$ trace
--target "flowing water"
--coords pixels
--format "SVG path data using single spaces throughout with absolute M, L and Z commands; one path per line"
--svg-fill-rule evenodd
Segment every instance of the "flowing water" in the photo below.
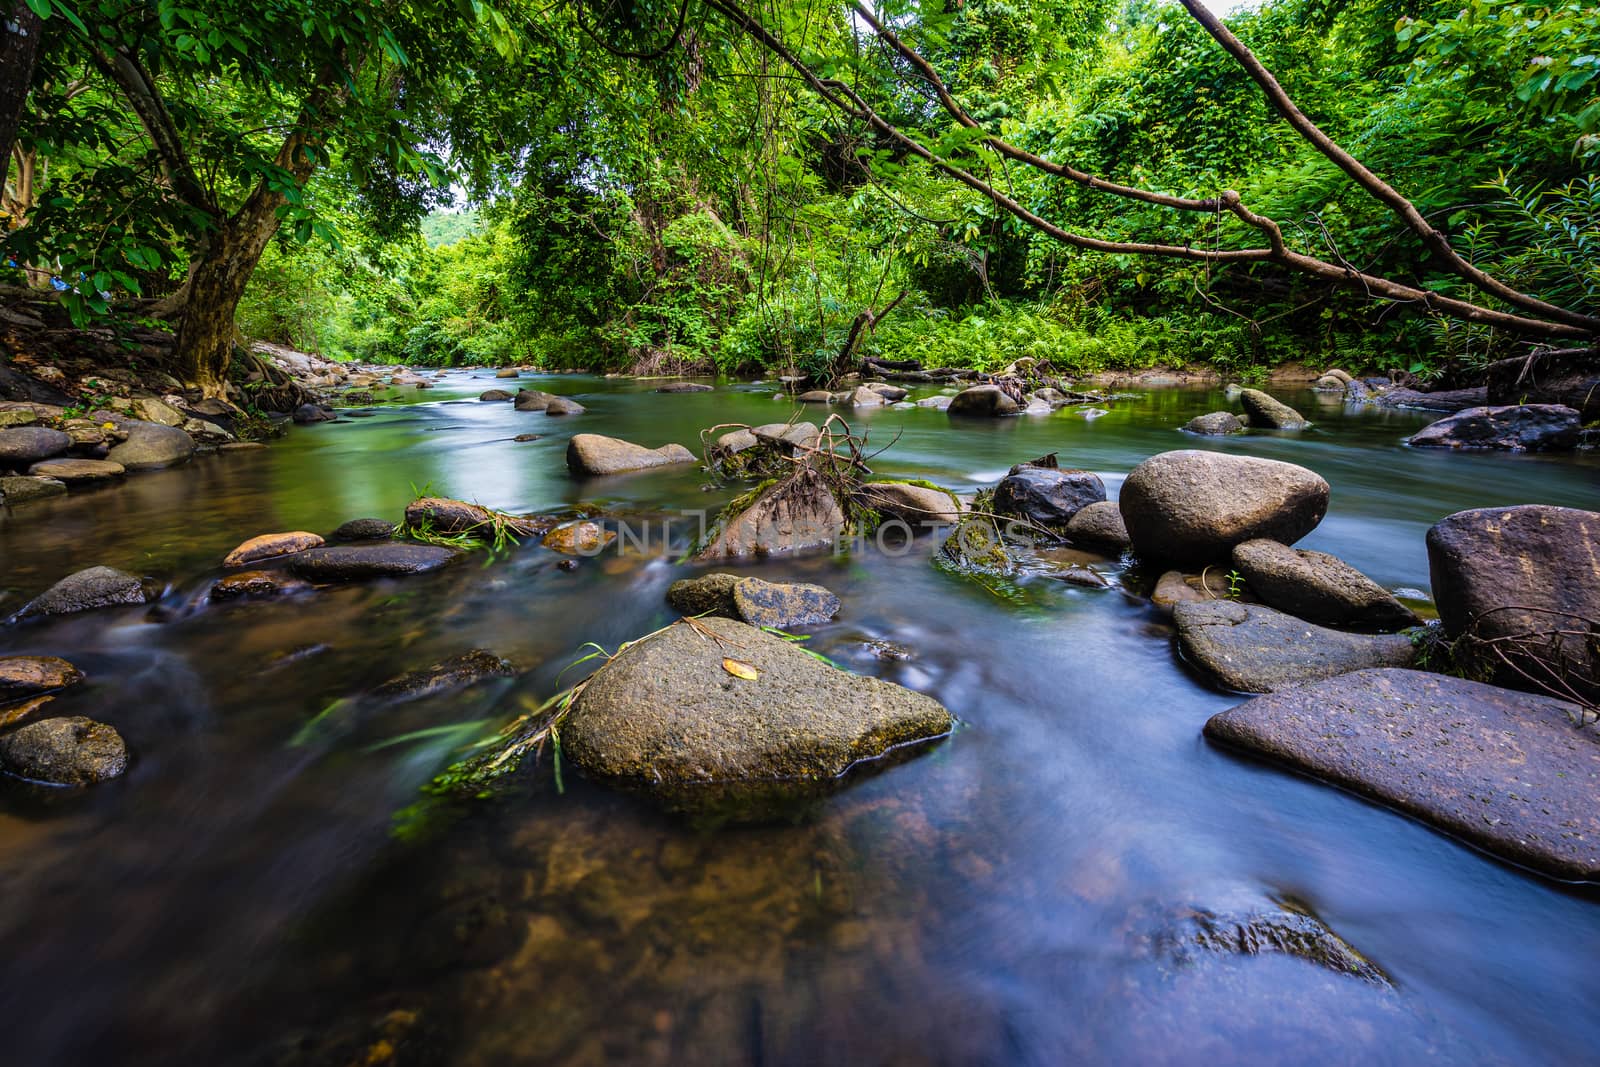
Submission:
M 160 607 L 110 610 L 0 630 L 0 653 L 62 654 L 91 676 L 50 710 L 107 720 L 126 736 L 135 761 L 124 778 L 79 793 L 0 783 L 0 1015 L 6 1064 L 620 1063 L 889 1064 L 1587 1062 L 1600 1044 L 1592 965 L 1600 955 L 1600 899 L 1512 868 L 1356 797 L 1208 746 L 1199 733 L 1207 717 L 1239 700 L 1201 683 L 1175 659 L 1170 631 L 1114 561 L 1093 562 L 1114 587 L 1085 590 L 1040 574 L 994 588 L 934 569 L 931 548 L 762 563 L 749 572 L 826 583 L 846 606 L 809 644 L 851 670 L 878 674 L 937 697 L 960 718 L 957 733 L 913 759 L 864 777 L 791 824 L 716 828 L 666 816 L 542 761 L 503 795 L 473 803 L 419 803 L 419 789 L 463 740 L 549 695 L 588 641 L 610 648 L 670 621 L 665 586 L 690 571 L 660 542 L 559 569 L 560 557 L 530 544 L 497 562 L 271 603 L 207 605 L 221 555 L 251 535 L 397 515 L 419 489 L 523 513 L 595 504 L 634 521 L 717 507 L 737 490 L 704 491 L 700 473 L 684 467 L 581 483 L 565 473 L 565 439 L 578 430 L 694 446 L 704 425 L 782 420 L 792 409 L 758 385 L 669 397 L 636 383 L 553 376 L 537 386 L 581 398 L 590 413 L 563 420 L 474 400 L 492 381 L 456 374 L 367 418 L 298 429 L 270 449 L 200 458 L 188 469 L 132 477 L 122 486 L 0 513 L 0 615 L 74 569 L 106 563 L 167 583 Z M 1388 586 L 1428 591 L 1424 530 L 1452 510 L 1531 502 L 1595 508 L 1600 469 L 1593 460 L 1410 452 L 1400 440 L 1428 418 L 1289 397 L 1317 421 L 1307 434 L 1196 442 L 1174 428 L 1226 403 L 1207 390 L 1162 390 L 1113 405 L 1111 413 L 955 423 L 931 409 L 863 413 L 881 474 L 923 476 L 960 491 L 993 484 L 1009 465 L 1052 450 L 1115 487 L 1138 460 L 1171 447 L 1211 447 L 1304 463 L 1333 484 L 1330 516 L 1303 544 L 1340 555 Z M 1379 985 L 1282 954 L 1178 958 L 1161 934 L 1194 910 L 1251 910 L 1274 900 L 1313 912 L 1389 976 Z M 492 648 L 526 672 L 495 686 L 307 729 L 332 702 L 469 647 Z M 879 659 L 874 642 L 900 645 L 911 658 Z

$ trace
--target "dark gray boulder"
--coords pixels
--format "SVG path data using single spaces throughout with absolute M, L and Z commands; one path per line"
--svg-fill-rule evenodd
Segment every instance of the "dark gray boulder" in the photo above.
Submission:
M 15 617 L 19 620 L 37 617 L 68 614 L 105 607 L 144 604 L 150 600 L 140 577 L 105 566 L 97 566 L 78 571 L 58 581 L 22 608 Z
M 1257 539 L 1235 546 L 1232 557 L 1235 569 L 1246 579 L 1252 591 L 1264 604 L 1306 620 L 1328 626 L 1378 630 L 1396 630 L 1419 624 L 1419 618 L 1387 590 L 1344 561 L 1325 553 L 1294 549 L 1271 540 Z
M 1592 881 L 1600 878 L 1600 733 L 1574 725 L 1582 713 L 1576 705 L 1452 677 L 1416 671 L 1387 669 L 1357 671 L 1257 698 L 1213 717 L 1205 726 L 1206 738 L 1251 752 L 1378 801 L 1503 858 L 1558 878 Z
M 412 575 L 438 570 L 459 559 L 463 553 L 441 546 L 395 542 L 387 544 L 331 546 L 313 549 L 291 558 L 289 565 L 294 574 L 314 582 L 340 582 Z
M 1430 529 L 1426 539 L 1434 597 L 1446 633 L 1456 640 L 1457 663 L 1519 688 L 1543 684 L 1593 700 L 1600 700 L 1600 640 L 1595 637 L 1600 621 L 1600 513 L 1540 504 L 1505 508 L 1477 509 L 1452 514 Z
M 1067 539 L 1074 544 L 1119 553 L 1127 549 L 1131 543 L 1118 504 L 1114 502 L 1101 501 L 1088 504 L 1078 511 L 1067 524 L 1063 532 Z
M 1412 447 L 1513 451 L 1567 451 L 1577 446 L 1582 427 L 1579 411 L 1560 405 L 1525 404 L 1500 407 L 1479 407 L 1467 409 L 1426 426 L 1407 441 Z
M 999 484 L 994 492 L 993 505 L 997 514 L 1022 517 L 1046 526 L 1062 527 L 1087 505 L 1107 500 L 1105 488 L 1101 479 L 1092 472 L 1024 465 L 1015 468 Z
M 299 405 L 292 413 L 292 421 L 300 425 L 332 421 L 337 418 L 333 411 L 321 405 L 310 403 Z
M 514 398 L 515 411 L 542 411 L 546 410 L 551 400 L 556 399 L 554 395 L 540 390 L 523 388 Z
M 549 399 L 544 408 L 545 414 L 550 417 L 578 415 L 585 413 L 587 409 L 577 401 L 564 397 L 554 396 Z
M 331 540 L 345 542 L 373 540 L 387 540 L 393 537 L 396 529 L 395 524 L 387 520 L 376 518 L 362 518 L 348 521 L 332 532 Z
M 1250 428 L 1288 430 L 1302 430 L 1311 424 L 1297 411 L 1260 390 L 1246 388 L 1240 392 L 1239 401 L 1249 418 Z
M 65 432 L 38 426 L 22 426 L 0 429 L 0 470 L 10 469 L 23 470 L 35 463 L 58 455 L 66 451 L 72 444 L 72 437 Z
M 128 755 L 124 741 L 113 727 L 82 717 L 65 717 L 42 720 L 0 736 L 0 769 L 26 780 L 60 786 L 85 786 L 117 777 L 127 769 Z
M 1316 528 L 1326 512 L 1330 493 L 1327 481 L 1304 467 L 1267 459 L 1196 450 L 1165 452 L 1142 462 L 1127 476 L 1119 496 L 1119 507 L 1134 548 L 1140 556 L 1163 562 L 1201 564 L 1226 561 L 1235 545 L 1256 538 L 1268 538 L 1290 545 Z
M 995 417 L 1017 414 L 1021 410 L 1019 405 L 997 385 L 979 385 L 965 389 L 953 397 L 945 410 L 949 416 Z
M 1417 653 L 1410 639 L 1402 635 L 1370 635 L 1347 633 L 1318 626 L 1264 606 L 1225 600 L 1178 602 L 1172 611 L 1184 660 L 1215 680 L 1222 687 L 1239 692 L 1268 693 L 1293 685 L 1371 667 L 1403 667 L 1411 665 Z
M 1246 428 L 1245 424 L 1231 412 L 1220 411 L 1194 417 L 1182 427 L 1183 432 L 1206 436 L 1221 436 L 1242 433 Z
M 1149 937 L 1155 954 L 1184 967 L 1200 967 L 1229 957 L 1275 955 L 1291 957 L 1380 986 L 1391 985 L 1386 975 L 1373 963 L 1304 907 L 1290 901 L 1267 899 L 1240 886 L 1214 900 L 1209 898 L 1178 910 Z

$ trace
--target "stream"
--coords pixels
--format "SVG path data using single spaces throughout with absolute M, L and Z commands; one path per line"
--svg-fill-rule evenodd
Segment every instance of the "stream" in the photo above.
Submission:
M 504 792 L 480 801 L 428 800 L 420 790 L 458 747 L 583 676 L 566 668 L 596 644 L 610 650 L 674 619 L 664 599 L 698 512 L 713 512 L 743 487 L 704 488 L 705 474 L 689 465 L 583 482 L 566 473 L 565 440 L 578 431 L 699 449 L 699 430 L 717 423 L 783 421 L 793 409 L 758 383 L 666 396 L 637 381 L 526 375 L 518 384 L 578 398 L 589 413 L 557 419 L 475 399 L 502 381 L 458 371 L 349 420 L 294 429 L 267 449 L 218 454 L 113 487 L 0 511 L 0 617 L 71 571 L 102 563 L 166 583 L 161 602 L 0 628 L 0 654 L 63 655 L 89 675 L 48 712 L 110 722 L 126 738 L 134 762 L 125 777 L 82 791 L 53 790 L 0 778 L 0 1015 L 8 1064 L 892 1064 L 1588 1062 L 1600 1043 L 1590 984 L 1600 949 L 1597 893 L 1519 871 L 1379 806 L 1206 744 L 1201 725 L 1242 698 L 1211 689 L 1175 657 L 1170 629 L 1117 560 L 1093 560 L 1112 588 L 1086 589 L 1038 573 L 987 585 L 931 566 L 936 541 L 720 569 L 826 584 L 845 604 L 837 621 L 809 629 L 813 651 L 936 697 L 959 718 L 955 734 L 911 759 L 865 774 L 791 824 L 716 827 L 667 815 L 556 767 L 548 751 Z M 878 475 L 924 477 L 962 493 L 994 485 L 1011 465 L 1047 453 L 1101 475 L 1111 495 L 1134 464 L 1162 450 L 1210 447 L 1304 464 L 1332 484 L 1329 516 L 1300 546 L 1337 554 L 1427 613 L 1426 528 L 1461 508 L 1537 503 L 1594 509 L 1600 499 L 1600 457 L 1425 453 L 1401 441 L 1437 415 L 1355 408 L 1309 392 L 1272 390 L 1316 423 L 1304 434 L 1192 439 L 1175 429 L 1196 414 L 1231 407 L 1218 389 L 1146 389 L 1093 421 L 1076 414 L 959 421 L 931 409 L 845 412 L 876 450 Z M 274 602 L 206 603 L 224 554 L 250 536 L 400 514 L 423 491 L 522 514 L 596 505 L 656 537 L 562 570 L 562 557 L 533 544 L 415 578 L 353 585 Z M 1266 900 L 1312 912 L 1389 977 L 1376 984 L 1280 953 L 1173 959 L 1159 933 L 1187 911 L 1251 908 Z M 321 731 L 306 726 L 333 702 L 474 646 L 508 657 L 522 673 L 461 697 L 425 700 Z

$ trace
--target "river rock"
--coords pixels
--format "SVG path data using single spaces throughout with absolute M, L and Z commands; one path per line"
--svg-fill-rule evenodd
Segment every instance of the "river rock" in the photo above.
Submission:
M 1219 411 L 1194 417 L 1182 427 L 1182 431 L 1197 435 L 1218 436 L 1242 433 L 1246 428 L 1244 423 L 1231 412 Z
M 1074 544 L 1119 554 L 1129 548 L 1131 543 L 1118 504 L 1103 500 L 1086 504 L 1068 522 L 1063 530 L 1065 537 Z
M 395 524 L 383 519 L 375 518 L 361 518 L 348 521 L 332 532 L 332 540 L 344 542 L 375 540 L 388 540 L 394 536 L 396 529 Z
M 656 388 L 655 392 L 665 394 L 700 393 L 713 391 L 714 387 L 706 384 L 682 381 L 668 383 Z
M 1395 630 L 1417 625 L 1421 620 L 1389 592 L 1345 561 L 1324 553 L 1293 549 L 1268 539 L 1257 539 L 1235 546 L 1232 557 L 1235 569 L 1244 576 L 1254 594 L 1267 605 L 1305 620 L 1330 626 L 1377 630 Z
M 903 482 L 884 481 L 867 483 L 856 492 L 856 502 L 862 506 L 879 513 L 887 519 L 900 520 L 916 533 L 933 526 L 956 524 L 961 519 L 961 505 L 954 495 L 947 490 Z
M 575 474 L 582 476 L 598 476 L 679 464 L 696 462 L 696 456 L 682 445 L 670 444 L 653 449 L 603 435 L 580 433 L 570 439 L 566 454 L 567 467 Z
M 1160 575 L 1151 594 L 1151 602 L 1165 614 L 1170 615 L 1179 603 L 1204 602 L 1233 599 L 1235 591 L 1231 589 L 1226 575 L 1216 568 L 1209 568 L 1198 573 L 1188 574 L 1178 570 L 1167 571 Z M 1245 591 L 1240 589 L 1240 599 Z
M 125 425 L 129 435 L 125 441 L 110 450 L 106 458 L 130 471 L 144 471 L 161 469 L 186 463 L 195 453 L 195 443 L 187 433 L 175 427 L 148 422 L 130 422 Z
M 274 557 L 287 555 L 324 545 L 324 539 L 318 535 L 302 531 L 267 534 L 250 539 L 240 545 L 227 555 L 223 562 L 224 567 L 236 567 Z
M 63 495 L 67 492 L 67 485 L 59 479 L 44 477 L 16 476 L 18 477 L 0 476 L 0 502 L 9 507 L 37 500 Z
M 1594 635 L 1600 622 L 1600 513 L 1542 505 L 1468 510 L 1448 516 L 1429 530 L 1426 541 L 1435 600 L 1446 634 L 1457 639 L 1457 659 L 1520 688 L 1531 684 L 1528 675 L 1544 681 L 1559 680 L 1591 700 L 1600 699 L 1600 642 Z
M 0 470 L 8 468 L 22 470 L 33 464 L 58 455 L 66 451 L 73 443 L 71 436 L 65 432 L 38 426 L 24 426 L 0 429 Z
M 946 409 L 948 415 L 955 416 L 995 417 L 1017 414 L 1020 409 L 1018 404 L 998 386 L 986 384 L 967 388 L 954 396 Z
M 563 524 L 548 531 L 541 542 L 544 547 L 569 556 L 595 556 L 616 539 L 616 533 L 591 521 L 581 520 Z
M 750 503 L 722 520 L 709 542 L 698 554 L 697 559 L 708 560 L 760 557 L 831 546 L 844 531 L 846 523 L 844 512 L 824 479 L 811 467 L 801 467 L 792 474 L 768 486 Z
M 733 586 L 733 599 L 737 618 L 755 626 L 782 629 L 798 626 L 824 623 L 836 616 L 841 608 L 840 599 L 825 587 L 806 583 L 770 583 L 754 577 L 745 577 Z
M 117 777 L 126 771 L 128 757 L 125 742 L 114 728 L 84 717 L 50 718 L 0 736 L 0 768 L 13 775 L 31 781 L 64 786 L 84 786 Z
M 895 746 L 942 736 L 953 728 L 950 713 L 934 699 L 876 678 L 851 674 L 824 664 L 790 642 L 734 620 L 707 618 L 690 625 L 681 622 L 629 645 L 588 679 L 561 728 L 563 753 L 593 778 L 651 791 L 674 786 L 787 781 L 804 783 L 835 779 L 859 761 L 876 758 Z M 728 659 L 753 669 L 754 679 L 736 676 L 723 666 Z
M 670 584 L 666 597 L 669 606 L 683 615 L 694 615 L 711 614 L 735 618 L 737 609 L 733 596 L 733 588 L 740 580 L 739 576 L 726 573 L 715 573 L 694 578 L 680 579 Z
M 48 656 L 14 656 L 0 658 L 0 701 L 7 701 L 67 687 L 83 680 L 84 673 L 64 659 Z
M 1238 399 L 1248 416 L 1251 428 L 1260 428 L 1284 430 L 1301 430 L 1311 425 L 1299 412 L 1262 391 L 1254 389 L 1243 389 Z
M 520 373 L 517 369 L 511 368 L 503 368 L 496 371 L 495 376 L 496 379 L 511 379 L 518 378 Z
M 321 405 L 310 403 L 299 405 L 292 413 L 292 421 L 300 425 L 332 421 L 337 417 L 330 409 Z
M 915 407 L 943 411 L 947 411 L 953 398 L 949 396 L 938 395 L 917 400 Z
M 160 400 L 153 397 L 133 398 L 130 409 L 130 414 L 134 419 L 170 427 L 181 427 L 185 421 L 185 416 L 177 410 Z
M 886 403 L 885 398 L 877 392 L 866 386 L 861 386 L 854 389 L 849 395 L 846 404 L 853 408 L 870 408 L 882 406 Z
M 492 677 L 510 677 L 514 672 L 512 664 L 494 653 L 483 649 L 473 649 L 418 670 L 405 673 L 384 683 L 369 694 L 373 699 L 389 702 L 405 702 L 468 686 Z
M 438 570 L 459 559 L 463 553 L 441 546 L 404 543 L 328 546 L 312 549 L 291 558 L 289 566 L 295 574 L 314 582 L 342 582 L 411 575 Z
M 126 470 L 120 463 L 104 460 L 62 458 L 47 460 L 33 464 L 29 469 L 29 474 L 34 477 L 59 481 L 68 485 L 106 481 L 122 477 Z
M 448 498 L 426 497 L 412 501 L 405 510 L 406 527 L 451 536 L 465 534 L 487 541 L 494 541 L 503 530 L 516 537 L 538 535 L 549 527 L 549 522 L 499 512 L 468 502 Z
M 1411 446 L 1477 450 L 1528 451 L 1565 451 L 1576 447 L 1582 427 L 1579 411 L 1560 405 L 1526 404 L 1500 407 L 1479 407 L 1467 409 L 1428 425 L 1411 437 L 1408 442 Z
M 15 618 L 20 619 L 68 614 L 105 607 L 147 603 L 149 598 L 139 577 L 106 566 L 97 566 L 78 571 L 60 580 L 22 608 Z
M 1408 670 L 1361 670 L 1256 698 L 1213 717 L 1204 728 L 1208 739 L 1247 750 L 1383 803 L 1506 859 L 1562 879 L 1593 881 L 1600 877 L 1600 734 L 1574 726 L 1582 713 L 1576 705 L 1444 675 Z
M 1127 477 L 1120 493 L 1119 507 L 1136 553 L 1144 557 L 1176 563 L 1209 563 L 1227 559 L 1236 544 L 1262 537 L 1290 545 L 1313 530 L 1326 513 L 1330 491 L 1327 481 L 1305 467 L 1273 460 L 1194 450 L 1161 453 L 1139 464 Z
M 797 398 L 800 402 L 805 403 L 832 404 L 835 395 L 826 390 L 811 390 L 801 393 Z
M 577 415 L 585 413 L 587 409 L 578 402 L 565 397 L 553 396 L 548 401 L 544 409 L 546 415 L 551 417 Z
M 1293 685 L 1370 667 L 1406 667 L 1415 659 L 1415 647 L 1406 636 L 1351 634 L 1318 626 L 1264 606 L 1225 600 L 1177 603 L 1173 610 L 1180 648 L 1186 661 L 1214 678 L 1221 686 L 1239 692 L 1268 693 Z
M 1157 954 L 1185 967 L 1201 966 L 1215 957 L 1277 955 L 1289 956 L 1380 986 L 1391 985 L 1385 973 L 1315 916 L 1287 902 L 1265 899 L 1240 887 L 1218 899 L 1180 909 L 1150 939 Z
M 308 582 L 281 571 L 247 570 L 228 575 L 214 584 L 208 594 L 213 601 L 225 601 L 241 599 L 266 599 L 308 592 L 313 588 Z
M 497 389 L 489 389 L 480 394 L 478 399 L 483 402 L 501 402 L 513 400 L 513 394 L 505 390 Z
M 545 411 L 551 400 L 556 399 L 553 394 L 537 390 L 524 388 L 518 392 L 514 399 L 515 410 L 522 411 Z
M 1024 465 L 1015 468 L 998 484 L 993 497 L 994 510 L 999 514 L 1022 517 L 1046 526 L 1062 527 L 1087 505 L 1107 500 L 1105 488 L 1101 479 L 1092 472 Z
M 907 390 L 898 386 L 885 383 L 870 383 L 865 387 L 880 395 L 885 401 L 894 402 L 903 400 L 909 395 Z

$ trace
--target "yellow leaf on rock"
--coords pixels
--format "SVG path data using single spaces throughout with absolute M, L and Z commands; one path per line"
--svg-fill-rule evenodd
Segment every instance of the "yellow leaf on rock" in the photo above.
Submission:
M 757 680 L 760 672 L 750 664 L 728 658 L 724 658 L 722 665 L 726 672 L 736 677 L 747 680 Z

